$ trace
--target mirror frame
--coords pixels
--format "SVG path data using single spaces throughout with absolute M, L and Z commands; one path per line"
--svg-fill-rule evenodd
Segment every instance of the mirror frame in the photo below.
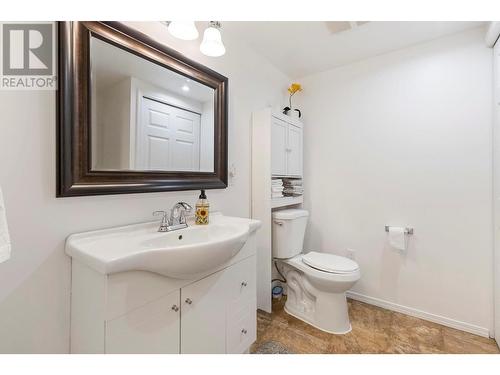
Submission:
M 228 137 L 228 78 L 190 59 L 141 33 L 119 22 L 58 22 L 58 66 L 59 72 L 57 102 L 57 197 L 136 193 L 226 188 L 228 175 L 227 171 Z M 91 78 L 90 37 L 95 37 L 214 89 L 214 172 L 136 171 L 106 171 L 92 170 L 91 155 Z

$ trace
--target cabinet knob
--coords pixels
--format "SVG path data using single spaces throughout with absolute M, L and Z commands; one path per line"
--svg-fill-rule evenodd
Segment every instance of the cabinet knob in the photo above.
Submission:
M 179 307 L 178 306 L 174 304 L 171 309 L 175 312 L 178 312 L 179 311 Z
M 241 331 L 243 334 L 247 334 L 247 330 L 246 329 L 242 329 Z
M 241 286 L 246 287 L 247 286 L 247 282 L 243 281 L 242 283 L 241 281 Z
M 185 302 L 190 305 L 191 305 L 193 301 L 189 298 L 186 298 Z

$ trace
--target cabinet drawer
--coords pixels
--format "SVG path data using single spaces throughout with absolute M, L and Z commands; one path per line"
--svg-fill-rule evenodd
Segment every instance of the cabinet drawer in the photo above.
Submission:
M 256 314 L 255 309 L 254 311 L 242 317 L 239 321 L 232 325 L 228 327 L 226 334 L 226 344 L 227 342 L 226 352 L 230 354 L 240 354 L 247 350 L 250 345 L 256 340 Z
M 230 300 L 243 299 L 252 300 L 256 298 L 256 256 L 252 256 L 234 265 L 227 271 L 232 274 L 229 278 L 228 293 Z

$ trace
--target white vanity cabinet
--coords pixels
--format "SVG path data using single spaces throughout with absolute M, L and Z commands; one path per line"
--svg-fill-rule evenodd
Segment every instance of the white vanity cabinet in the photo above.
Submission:
M 181 353 L 240 353 L 247 349 L 256 339 L 256 287 L 255 256 L 252 256 L 222 271 L 216 273 L 181 289 L 182 310 L 181 339 Z
M 288 116 L 281 116 L 273 115 L 271 123 L 271 173 L 275 176 L 302 176 L 303 171 L 302 164 L 302 147 L 303 139 L 301 123 L 293 119 L 287 119 Z
M 206 273 L 188 280 L 169 277 L 153 272 L 135 270 L 109 274 L 104 274 L 78 259 L 72 258 L 71 331 L 71 353 L 162 353 L 166 354 L 181 353 L 245 353 L 256 338 L 256 248 L 255 233 L 251 232 L 242 248 L 227 262 Z

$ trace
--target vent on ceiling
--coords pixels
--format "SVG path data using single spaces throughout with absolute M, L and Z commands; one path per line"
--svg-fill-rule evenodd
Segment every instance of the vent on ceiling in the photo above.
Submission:
M 343 32 L 355 29 L 365 24 L 369 23 L 369 21 L 327 21 L 329 22 L 325 22 L 326 26 L 330 32 L 330 33 L 334 34 Z

